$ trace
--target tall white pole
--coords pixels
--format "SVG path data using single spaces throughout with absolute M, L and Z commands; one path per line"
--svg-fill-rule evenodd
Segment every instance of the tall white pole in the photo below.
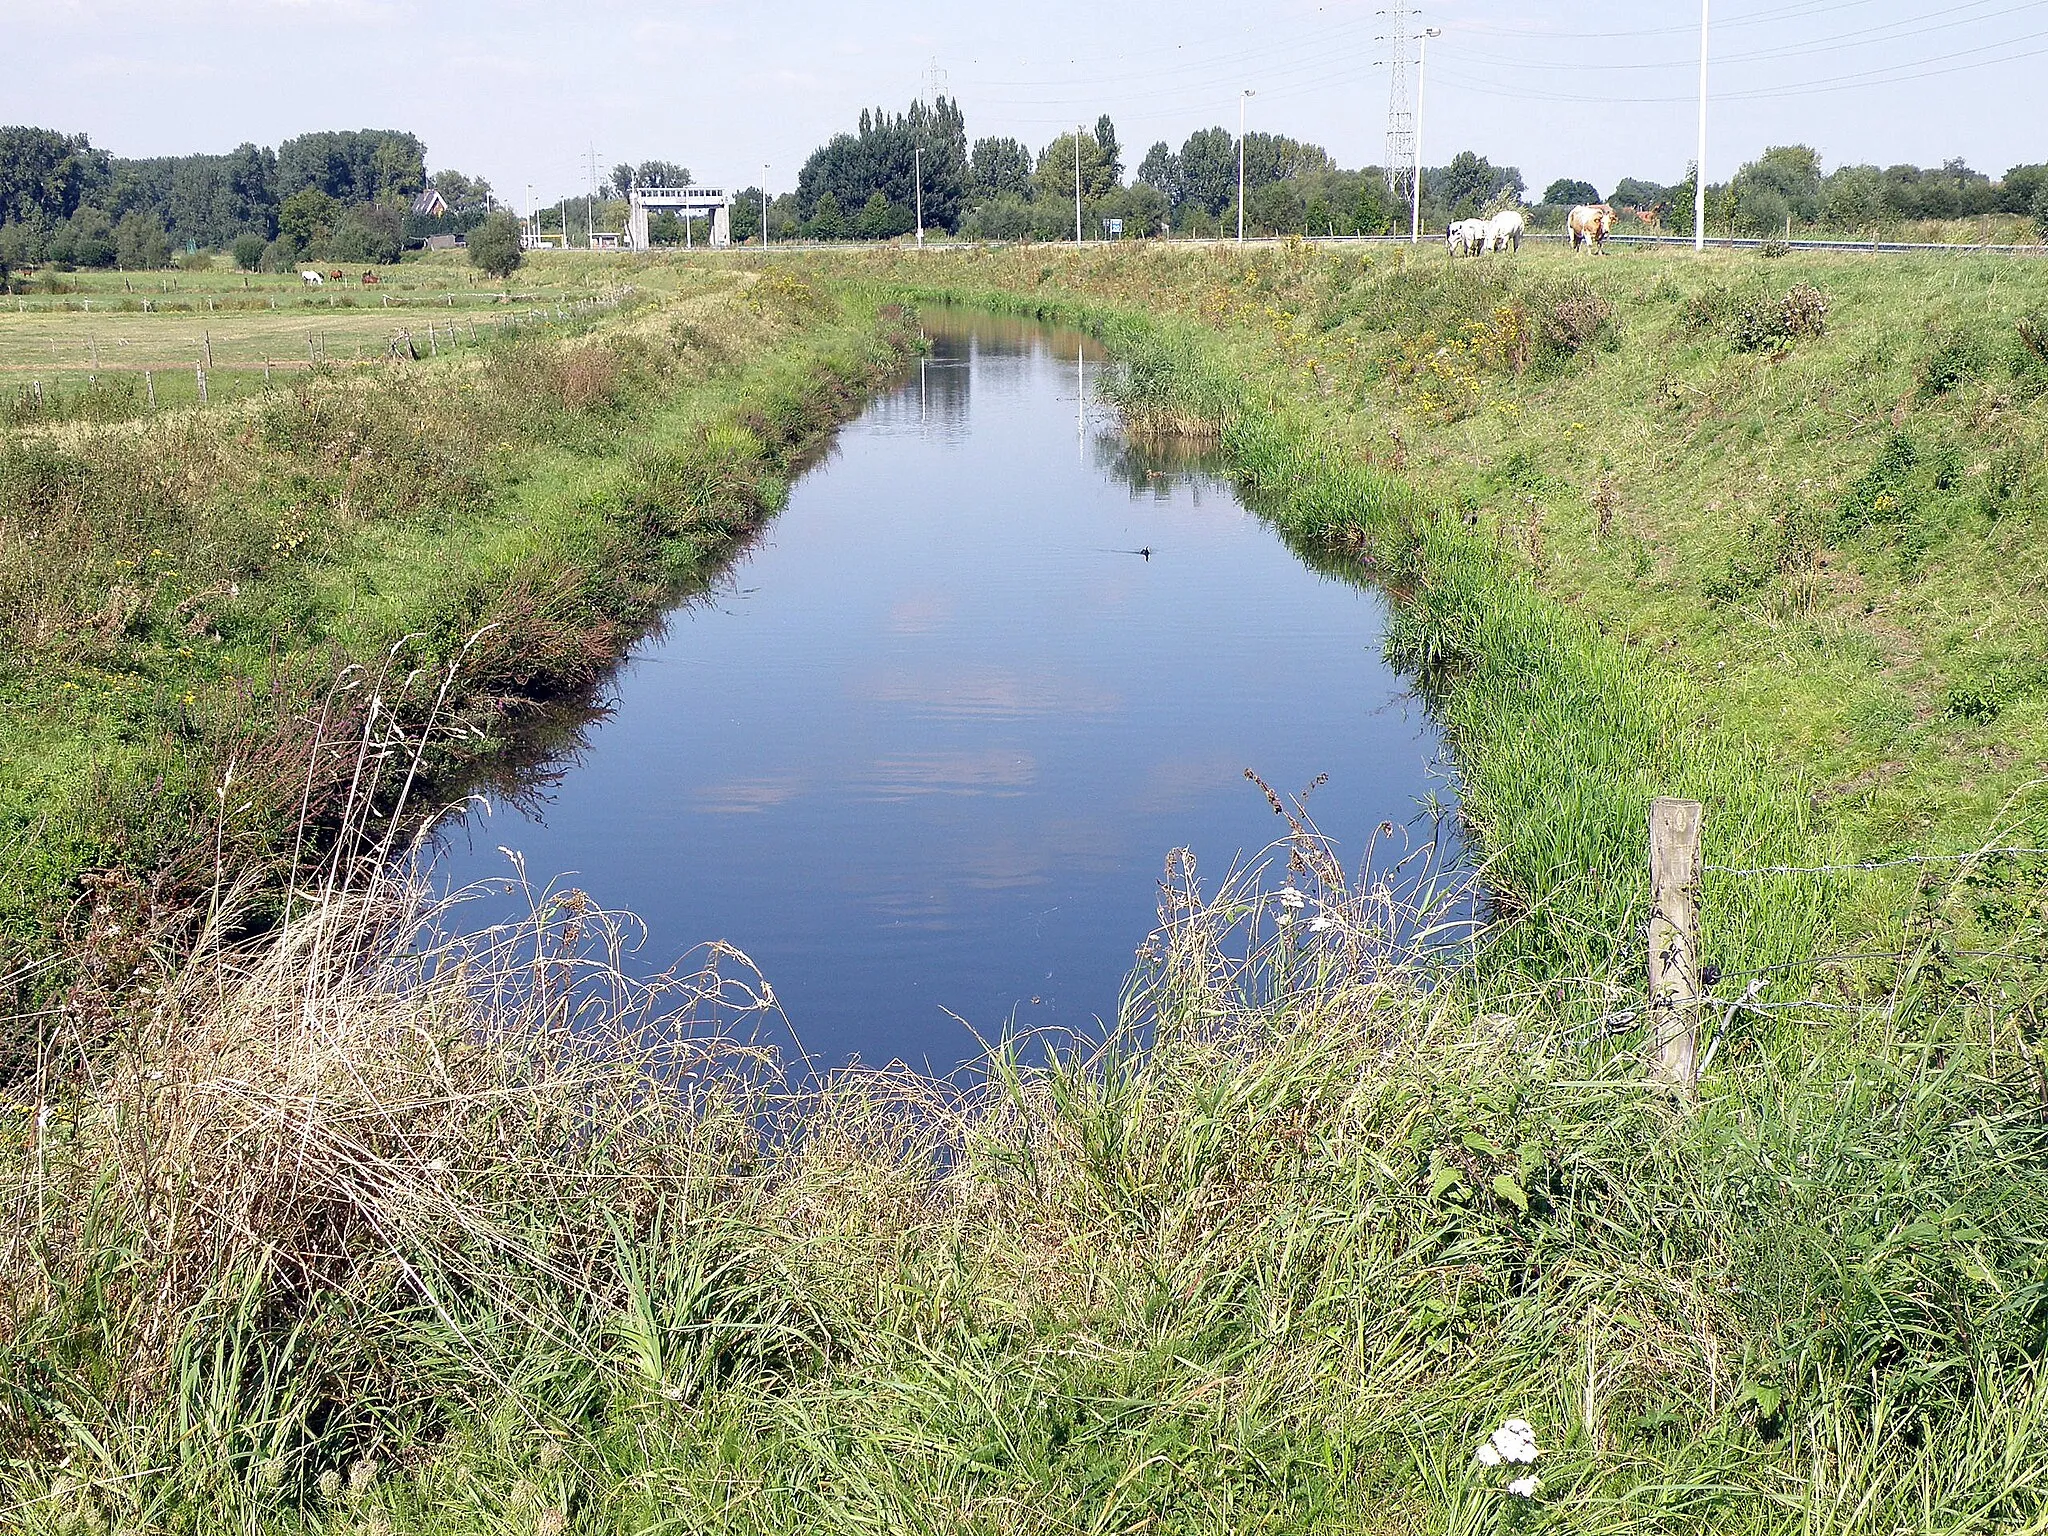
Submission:
M 761 242 L 764 249 L 769 245 L 769 198 L 766 187 L 766 182 L 768 178 L 769 164 L 764 162 L 763 169 L 764 173 L 762 185 L 762 219 Z
M 1694 204 L 1695 252 L 1704 252 L 1705 232 L 1707 128 L 1708 116 L 1708 70 L 1709 0 L 1702 0 L 1702 23 L 1700 53 L 1698 146 L 1695 175 L 1696 184 Z
M 922 249 L 924 238 L 922 219 L 921 175 L 921 145 L 914 147 L 914 180 L 916 211 L 916 243 L 918 248 Z
M 1242 89 L 1240 96 L 1240 131 L 1238 141 L 1237 244 L 1242 245 L 1244 240 L 1245 186 L 1245 147 L 1246 105 L 1248 98 L 1256 93 L 1250 89 Z
M 1428 40 L 1443 35 L 1440 28 L 1425 28 L 1419 38 L 1413 162 L 1411 192 L 1411 244 L 1419 243 L 1419 220 L 1420 198 L 1423 170 L 1423 114 L 1426 78 L 1426 53 Z
M 1075 186 L 1076 240 L 1078 245 L 1084 241 L 1082 219 L 1082 150 L 1081 137 L 1086 132 L 1085 125 L 1077 127 L 1075 154 Z

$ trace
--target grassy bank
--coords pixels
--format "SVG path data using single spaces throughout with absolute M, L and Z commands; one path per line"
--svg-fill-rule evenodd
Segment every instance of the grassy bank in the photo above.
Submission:
M 0 1516 L 21 1531 L 609 1532 L 2020 1531 L 2047 1521 L 2048 1387 L 2041 1374 L 2044 1110 L 2025 1028 L 1994 1003 L 1963 998 L 1937 1013 L 1794 1014 L 1773 1048 L 1710 1074 L 1692 1115 L 1645 1091 L 1630 1044 L 1560 1026 L 1562 1010 L 1404 963 L 1379 899 L 1306 880 L 1314 924 L 1248 944 L 1243 894 L 1175 890 L 1134 1022 L 1158 1043 L 1030 1070 L 996 1061 L 978 1091 L 872 1072 L 805 1087 L 708 1031 L 746 1032 L 738 959 L 648 992 L 609 971 L 607 917 L 577 900 L 484 947 L 437 942 L 413 892 L 388 883 L 317 909 L 276 940 L 157 972 L 126 1052 L 0 1120 L 10 1163 L 0 1253 Z M 1534 1426 L 1536 1466 L 1481 1466 L 1474 1447 L 1511 1417 Z M 707 1031 L 681 1041 L 651 1019 L 680 1008 Z
M 1708 802 L 1708 863 L 1746 869 L 2041 845 L 2048 729 L 2036 659 L 2048 642 L 2040 523 L 2048 493 L 2048 268 L 2015 259 L 1643 254 L 1594 261 L 1552 252 L 1453 266 L 1439 252 L 1335 252 L 1288 246 L 1252 251 L 984 252 L 881 265 L 916 292 L 1056 316 L 1102 330 L 1128 359 L 1124 403 L 1168 428 L 1213 431 L 1262 508 L 1294 537 L 1362 555 L 1402 599 L 1394 649 L 1431 692 L 1458 742 L 1471 810 L 1532 953 L 1571 972 L 1596 964 L 1637 925 L 1644 801 L 1655 792 L 1689 793 Z M 1895 948 L 1913 900 L 1912 875 L 1709 878 L 1714 958 L 1731 972 L 1813 949 Z M 2031 854 L 1974 865 L 1996 908 L 2026 902 L 2043 869 Z
M 485 755 L 518 728 L 531 703 L 589 685 L 630 639 L 776 505 L 793 460 L 852 408 L 913 341 L 870 297 L 829 297 L 796 278 L 682 273 L 677 291 L 466 347 L 439 362 L 311 371 L 240 406 L 152 413 L 136 420 L 20 427 L 0 442 L 0 948 L 0 973 L 70 950 L 91 993 L 115 995 L 134 958 L 121 938 L 156 929 L 225 870 L 236 876 L 290 852 L 302 822 L 329 827 L 356 779 L 363 733 L 394 714 L 416 724 L 458 657 L 453 690 L 436 719 L 435 764 Z

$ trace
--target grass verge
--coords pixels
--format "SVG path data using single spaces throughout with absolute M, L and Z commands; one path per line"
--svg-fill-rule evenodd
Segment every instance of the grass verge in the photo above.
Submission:
M 682 293 L 555 333 L 491 341 L 441 363 L 368 374 L 315 372 L 242 407 L 166 412 L 143 421 L 27 427 L 0 442 L 0 973 L 71 949 L 75 1010 L 117 1005 L 137 934 L 157 930 L 225 870 L 241 872 L 288 854 L 304 821 L 320 832 L 354 776 L 357 725 L 376 710 L 397 711 L 461 657 L 435 767 L 488 754 L 519 726 L 532 703 L 589 685 L 625 645 L 776 505 L 792 463 L 915 343 L 912 334 L 858 292 L 833 298 L 797 279 L 695 273 Z

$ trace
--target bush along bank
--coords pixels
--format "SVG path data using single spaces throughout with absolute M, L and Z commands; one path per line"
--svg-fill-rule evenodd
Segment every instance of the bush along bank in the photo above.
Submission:
M 395 366 L 376 377 L 319 376 L 234 412 L 174 413 L 146 425 L 22 432 L 0 444 L 0 682 L 7 703 L 0 754 L 0 973 L 17 975 L 18 1002 L 51 995 L 54 955 L 86 1002 L 114 997 L 134 968 L 136 935 L 155 933 L 217 880 L 286 857 L 337 827 L 372 716 L 422 718 L 453 667 L 437 721 L 433 768 L 489 756 L 539 701 L 582 688 L 777 504 L 795 461 L 918 343 L 902 314 L 854 291 L 830 296 L 798 279 L 713 276 L 572 335 L 512 338 L 435 366 Z

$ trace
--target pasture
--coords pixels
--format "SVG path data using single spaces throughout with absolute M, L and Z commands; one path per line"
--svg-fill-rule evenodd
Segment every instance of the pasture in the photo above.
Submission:
M 435 253 L 391 267 L 349 266 L 339 278 L 310 287 L 297 275 L 233 271 L 222 257 L 205 271 L 37 273 L 22 294 L 0 295 L 0 409 L 51 416 L 121 414 L 144 405 L 151 390 L 162 407 L 197 403 L 197 368 L 207 369 L 209 402 L 244 398 L 300 369 L 379 362 L 408 338 L 416 355 L 429 357 L 531 324 L 556 324 L 628 285 L 663 291 L 663 272 L 652 264 L 558 254 L 537 254 L 505 285 L 478 272 L 458 253 Z

